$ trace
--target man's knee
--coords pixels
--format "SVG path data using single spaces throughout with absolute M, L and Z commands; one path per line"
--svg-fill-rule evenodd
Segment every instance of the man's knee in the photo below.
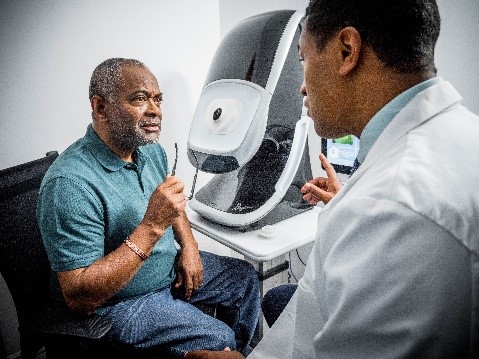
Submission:
M 239 260 L 238 269 L 240 272 L 240 277 L 244 282 L 248 282 L 256 286 L 258 286 L 259 281 L 257 273 L 253 265 L 250 263 L 244 260 Z
M 205 342 L 212 345 L 212 350 L 222 350 L 227 347 L 233 350 L 237 349 L 236 348 L 236 340 L 235 333 L 230 327 L 223 323 L 221 323 L 222 325 L 215 330 L 211 331 L 211 330 L 206 333 Z

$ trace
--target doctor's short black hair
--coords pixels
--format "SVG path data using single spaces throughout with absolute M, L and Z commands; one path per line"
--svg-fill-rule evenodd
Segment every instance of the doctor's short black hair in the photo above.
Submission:
M 110 99 L 114 95 L 116 90 L 119 86 L 122 78 L 121 73 L 122 68 L 127 65 L 133 65 L 147 69 L 147 67 L 141 62 L 135 59 L 117 58 L 110 58 L 99 64 L 94 70 L 91 77 L 89 88 L 89 97 L 90 101 L 93 96 L 99 96 L 103 98 Z
M 351 26 L 357 29 L 361 36 L 363 43 L 371 47 L 380 60 L 388 67 L 400 73 L 414 73 L 424 71 L 436 71 L 434 63 L 434 49 L 440 30 L 440 16 L 436 0 L 311 0 L 306 9 L 304 29 L 316 39 L 318 50 L 322 50 L 337 31 L 347 26 Z

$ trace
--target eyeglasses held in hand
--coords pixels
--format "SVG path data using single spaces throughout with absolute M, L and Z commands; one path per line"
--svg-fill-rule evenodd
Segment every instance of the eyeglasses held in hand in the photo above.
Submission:
M 191 200 L 193 197 L 198 173 L 198 169 L 199 165 L 197 157 L 194 151 L 192 150 L 191 150 L 196 162 L 196 169 L 191 190 L 190 196 L 186 197 L 186 200 Z M 173 177 L 175 174 L 177 165 L 178 157 L 178 147 L 176 142 L 175 145 L 175 159 L 171 174 Z

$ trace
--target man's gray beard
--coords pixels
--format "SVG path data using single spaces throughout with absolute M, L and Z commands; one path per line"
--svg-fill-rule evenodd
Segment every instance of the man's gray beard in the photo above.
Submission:
M 143 133 L 142 135 L 141 130 L 138 126 L 134 128 L 125 125 L 124 122 L 119 122 L 112 132 L 112 139 L 119 149 L 127 151 L 134 151 L 137 147 L 160 142 L 159 141 L 159 136 L 156 136 L 156 138 L 147 138 Z

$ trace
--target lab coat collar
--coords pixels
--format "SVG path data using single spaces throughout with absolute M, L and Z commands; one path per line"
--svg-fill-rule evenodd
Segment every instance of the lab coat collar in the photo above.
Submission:
M 395 145 L 398 141 L 410 131 L 425 122 L 439 114 L 453 107 L 459 106 L 462 100 L 460 95 L 448 81 L 441 81 L 416 95 L 394 118 L 388 126 L 384 130 L 378 138 L 366 156 L 365 160 L 354 174 L 350 178 L 343 187 L 324 209 L 337 203 L 360 178 L 365 171 L 387 152 L 390 147 Z
M 365 161 L 357 172 L 361 172 L 361 168 L 365 165 L 363 171 L 382 156 L 392 146 L 402 137 L 413 129 L 450 108 L 459 105 L 463 99 L 450 83 L 446 81 L 441 81 L 416 95 L 395 117 L 378 138 L 366 157 Z

